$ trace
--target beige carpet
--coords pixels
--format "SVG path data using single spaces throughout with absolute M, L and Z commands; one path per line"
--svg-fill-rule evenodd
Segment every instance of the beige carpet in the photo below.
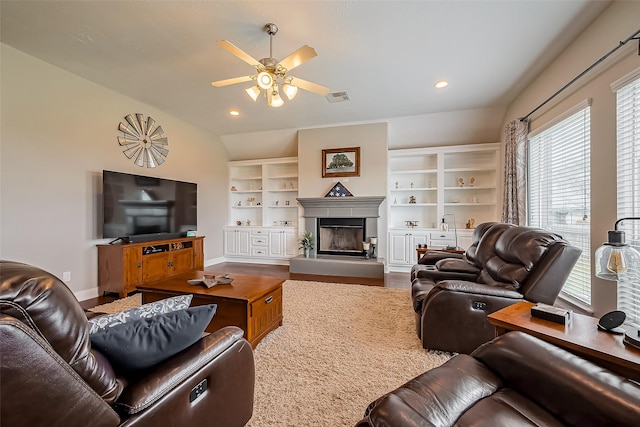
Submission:
M 267 336 L 255 349 L 256 380 L 254 415 L 248 425 L 252 427 L 297 426 L 353 426 L 362 416 L 367 405 L 373 400 L 417 375 L 446 361 L 452 355 L 423 350 L 415 331 L 409 290 L 352 285 L 288 280 L 283 287 L 284 325 Z M 137 295 L 99 308 L 106 312 L 116 311 L 141 302 Z

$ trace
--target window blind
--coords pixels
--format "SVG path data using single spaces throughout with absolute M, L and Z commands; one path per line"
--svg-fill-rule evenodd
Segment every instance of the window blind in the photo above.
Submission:
M 633 80 L 616 89 L 617 148 L 617 218 L 640 216 L 640 77 L 636 76 Z M 618 309 L 624 311 L 627 316 L 627 323 L 640 328 L 640 274 L 637 274 L 628 281 L 618 281 Z M 626 221 L 621 224 L 620 229 L 626 232 L 626 241 L 640 251 L 640 221 Z
M 562 295 L 588 305 L 591 305 L 590 230 L 590 106 L 583 106 L 577 111 L 571 111 L 569 115 L 538 131 L 529 135 L 528 154 L 528 225 L 556 232 L 572 244 L 582 249 L 582 254 L 561 291 Z

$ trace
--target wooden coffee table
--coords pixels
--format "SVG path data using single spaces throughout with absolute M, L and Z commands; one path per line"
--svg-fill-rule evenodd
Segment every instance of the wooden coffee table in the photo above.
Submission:
M 522 331 L 563 348 L 610 370 L 636 381 L 640 381 L 640 350 L 624 344 L 622 335 L 611 334 L 597 329 L 598 319 L 573 312 L 570 322 L 566 325 L 560 324 L 530 316 L 530 308 L 535 304 L 528 302 L 519 302 L 488 315 L 489 322 L 495 326 L 497 335 L 510 331 Z
M 285 280 L 273 277 L 238 274 L 232 274 L 234 281 L 227 285 L 217 285 L 208 289 L 203 285 L 190 285 L 186 280 L 202 278 L 205 271 L 193 271 L 142 285 L 137 287 L 142 293 L 142 303 L 154 302 L 172 296 L 184 294 L 193 294 L 192 306 L 196 305 L 217 304 L 217 310 L 211 322 L 206 329 L 207 332 L 212 332 L 226 326 L 238 326 L 244 330 L 244 336 L 251 344 L 253 348 L 270 332 L 282 325 L 282 285 Z M 225 272 L 206 271 L 207 274 L 223 275 Z

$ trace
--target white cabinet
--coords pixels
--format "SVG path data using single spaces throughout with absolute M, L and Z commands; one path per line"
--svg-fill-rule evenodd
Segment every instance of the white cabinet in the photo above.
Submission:
M 389 155 L 388 224 L 390 228 L 406 227 L 408 220 L 416 227 L 437 229 L 442 217 L 446 215 L 450 230 L 454 228 L 453 217 L 455 215 L 455 228 L 464 229 L 467 222 L 472 218 L 476 224 L 488 221 L 498 221 L 498 206 L 500 195 L 498 183 L 501 176 L 501 167 L 500 144 L 494 143 L 408 149 L 390 150 Z
M 250 252 L 250 234 L 249 229 L 237 228 L 224 228 L 223 231 L 224 252 L 225 256 L 249 256 Z
M 292 258 L 298 254 L 298 241 L 295 229 L 288 228 L 282 229 L 274 229 L 269 229 L 269 252 L 268 254 L 269 258 Z
M 417 261 L 417 253 L 416 249 L 419 244 L 424 246 L 428 244 L 429 232 L 406 229 L 400 229 L 398 230 L 390 230 L 389 235 L 389 252 L 388 256 L 390 265 L 406 266 L 415 264 Z

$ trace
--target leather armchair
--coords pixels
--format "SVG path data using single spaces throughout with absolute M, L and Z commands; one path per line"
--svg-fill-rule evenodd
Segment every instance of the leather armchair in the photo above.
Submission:
M 477 272 L 465 272 L 462 279 L 459 271 L 446 272 L 448 260 L 438 261 L 438 271 L 419 271 L 412 283 L 413 306 L 416 313 L 416 328 L 424 348 L 461 353 L 469 353 L 482 344 L 494 338 L 494 328 L 489 324 L 486 315 L 522 300 L 553 304 L 582 251 L 557 235 L 543 230 L 506 224 L 495 224 L 486 231 L 478 243 L 473 266 L 478 268 Z M 451 262 L 459 267 L 460 259 Z
M 0 425 L 16 427 L 25 426 L 177 426 L 244 426 L 252 416 L 255 372 L 252 349 L 239 328 L 227 327 L 206 336 L 183 351 L 144 371 L 128 374 L 117 372 L 107 359 L 90 344 L 87 317 L 71 291 L 56 277 L 40 269 L 16 262 L 0 261 L 0 340 L 2 360 L 0 374 Z M 191 404 L 190 393 L 205 378 L 208 383 L 208 390 Z
M 472 243 L 466 250 L 464 254 L 451 253 L 440 250 L 427 250 L 419 260 L 416 265 L 412 266 L 411 273 L 411 281 L 423 274 L 422 271 L 427 271 L 428 277 L 435 277 L 435 271 L 442 271 L 448 273 L 442 277 L 452 278 L 450 273 L 457 272 L 461 274 L 457 278 L 466 279 L 473 279 L 480 269 L 476 264 L 477 247 L 481 239 L 490 228 L 499 223 L 493 222 L 485 222 L 477 225 L 472 234 Z
M 470 426 L 484 427 L 543 426 L 636 426 L 640 417 L 640 385 L 548 343 L 520 332 L 510 332 L 480 347 L 470 355 L 462 354 L 454 357 L 441 366 L 424 373 L 370 404 L 357 427 Z

